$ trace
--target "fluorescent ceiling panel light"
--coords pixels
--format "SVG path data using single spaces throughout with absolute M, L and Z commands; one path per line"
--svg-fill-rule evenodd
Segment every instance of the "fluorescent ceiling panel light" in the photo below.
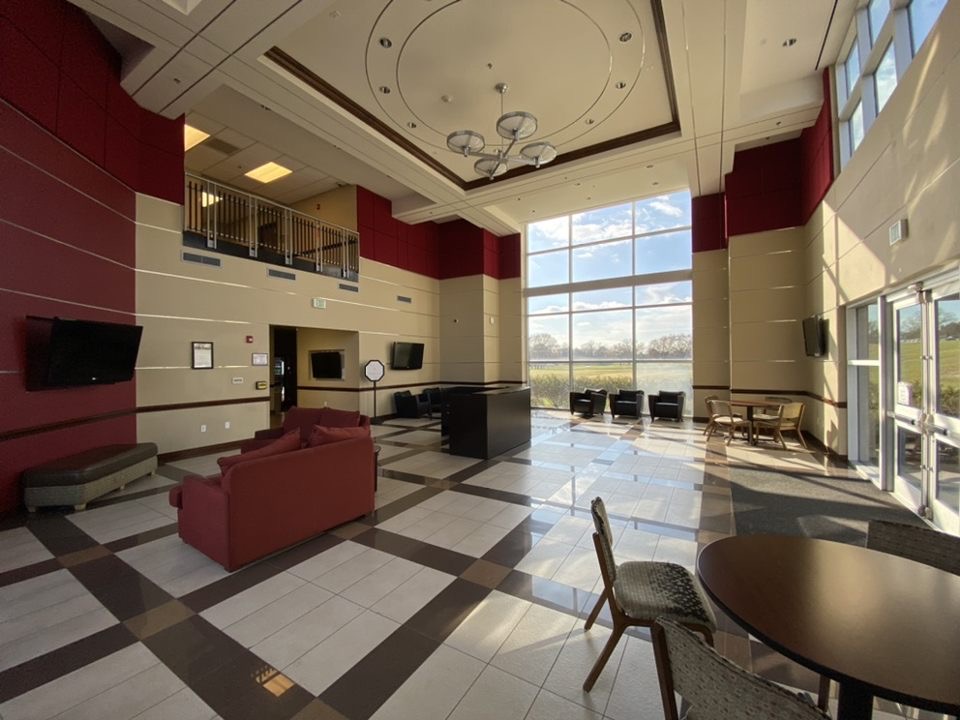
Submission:
M 268 183 L 290 174 L 292 170 L 273 162 L 269 162 L 251 170 L 244 175 L 262 183 Z
M 189 150 L 205 140 L 209 137 L 209 134 L 186 124 L 184 126 L 184 145 L 185 151 Z

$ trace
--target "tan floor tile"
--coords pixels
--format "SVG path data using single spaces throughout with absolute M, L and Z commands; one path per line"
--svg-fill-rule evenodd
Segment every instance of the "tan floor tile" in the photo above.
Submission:
M 162 605 L 125 621 L 127 628 L 141 640 L 151 636 L 186 619 L 195 613 L 178 600 L 172 600 Z
M 57 558 L 59 563 L 64 567 L 71 567 L 97 559 L 111 554 L 111 551 L 102 545 L 96 545 L 96 546 L 64 555 Z
M 482 559 L 478 559 L 461 574 L 461 578 L 492 589 L 497 587 L 507 575 L 511 572 L 510 568 L 491 562 Z

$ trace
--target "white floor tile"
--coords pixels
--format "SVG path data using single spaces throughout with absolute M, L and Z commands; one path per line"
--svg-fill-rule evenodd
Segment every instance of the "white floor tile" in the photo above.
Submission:
M 185 688 L 136 716 L 134 720 L 211 720 L 215 715 L 214 711 L 207 705 L 189 688 Z
M 114 718 L 118 720 L 126 720 L 133 717 L 173 696 L 185 687 L 183 682 L 168 668 L 163 663 L 157 663 L 103 692 L 71 708 L 58 716 L 64 720 L 101 720 L 105 718 Z
M 228 626 L 224 627 L 224 632 L 246 647 L 251 647 L 264 640 L 331 599 L 332 593 L 309 583 L 305 583 L 299 587 Z
M 638 717 L 661 718 L 663 714 L 659 684 L 651 643 L 624 634 L 619 644 L 624 645 L 622 658 L 614 680 L 612 691 L 605 710 L 605 715 L 612 720 L 632 720 Z M 613 676 L 613 668 L 605 668 L 604 675 L 608 672 Z
M 484 664 L 478 660 L 442 644 L 372 716 L 371 720 L 445 720 L 484 669 Z
M 44 561 L 54 557 L 26 526 L 0 532 L 0 572 L 6 571 Z
M 445 644 L 486 662 L 490 661 L 505 640 L 527 612 L 530 606 L 529 602 L 494 590 L 481 602 L 474 609 L 446 639 Z
M 372 572 L 340 593 L 343 597 L 364 607 L 369 608 L 400 586 L 423 569 L 421 565 L 402 558 L 396 557 Z
M 536 604 L 533 604 L 501 646 L 492 660 L 490 664 L 539 686 L 543 684 L 559 654 L 570 631 L 577 620 L 571 616 Z
M 335 593 L 339 593 L 367 576 L 392 560 L 394 556 L 379 550 L 370 548 L 356 555 L 347 562 L 341 564 L 320 576 L 312 580 L 313 583 Z
M 302 586 L 307 581 L 285 572 L 276 575 L 201 612 L 201 616 L 216 627 L 221 629 L 233 624 L 245 617 Z
M 310 581 L 326 573 L 365 551 L 367 547 L 347 540 L 317 555 L 290 568 L 287 572 L 304 579 Z
M 537 696 L 525 720 L 601 720 L 602 715 L 545 690 L 541 690 Z M 649 716 L 637 713 L 634 717 L 654 720 L 655 716 Z
M 335 595 L 322 604 L 283 627 L 277 632 L 251 647 L 253 652 L 277 668 L 283 670 L 364 612 L 364 608 Z
M 388 594 L 373 606 L 372 610 L 399 623 L 405 622 L 423 607 L 454 580 L 455 576 L 429 568 L 424 568 L 411 578 L 396 589 Z
M 493 667 L 487 666 L 450 716 L 450 720 L 486 720 L 490 718 L 501 720 L 523 720 L 532 704 L 539 690 L 537 686 Z
M 590 694 L 582 690 L 582 685 L 610 635 L 610 630 L 595 624 L 590 631 L 585 631 L 581 621 L 568 636 L 543 686 L 543 688 L 596 712 L 603 712 L 609 698 L 625 644 L 622 639 L 617 645 Z
M 367 611 L 340 629 L 294 663 L 283 669 L 285 674 L 312 693 L 318 695 L 325 690 L 350 668 L 365 656 L 398 628 L 399 624 L 373 612 Z

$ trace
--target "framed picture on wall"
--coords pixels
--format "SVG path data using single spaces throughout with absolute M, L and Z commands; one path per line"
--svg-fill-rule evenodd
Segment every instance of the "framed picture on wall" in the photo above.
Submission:
M 268 366 L 268 353 L 252 353 L 251 358 L 251 366 Z
M 192 344 L 192 369 L 211 369 L 214 367 L 213 360 L 213 343 L 208 341 L 194 341 Z

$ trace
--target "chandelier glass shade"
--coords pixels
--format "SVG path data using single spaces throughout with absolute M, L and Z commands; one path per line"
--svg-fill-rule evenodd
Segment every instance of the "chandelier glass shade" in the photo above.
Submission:
M 497 148 L 494 152 L 484 152 L 485 140 L 481 134 L 472 130 L 457 130 L 447 135 L 447 147 L 452 151 L 467 157 L 479 157 L 473 168 L 480 175 L 492 179 L 503 174 L 513 167 L 524 165 L 538 168 L 556 158 L 557 154 L 556 148 L 548 142 L 536 142 L 525 145 L 516 155 L 509 154 L 516 143 L 532 136 L 537 131 L 538 123 L 536 117 L 530 113 L 522 111 L 512 111 L 501 115 L 496 124 L 497 135 L 510 142 L 504 147 Z M 508 89 L 506 83 L 499 83 L 494 87 L 500 94 L 502 111 L 502 98 Z

